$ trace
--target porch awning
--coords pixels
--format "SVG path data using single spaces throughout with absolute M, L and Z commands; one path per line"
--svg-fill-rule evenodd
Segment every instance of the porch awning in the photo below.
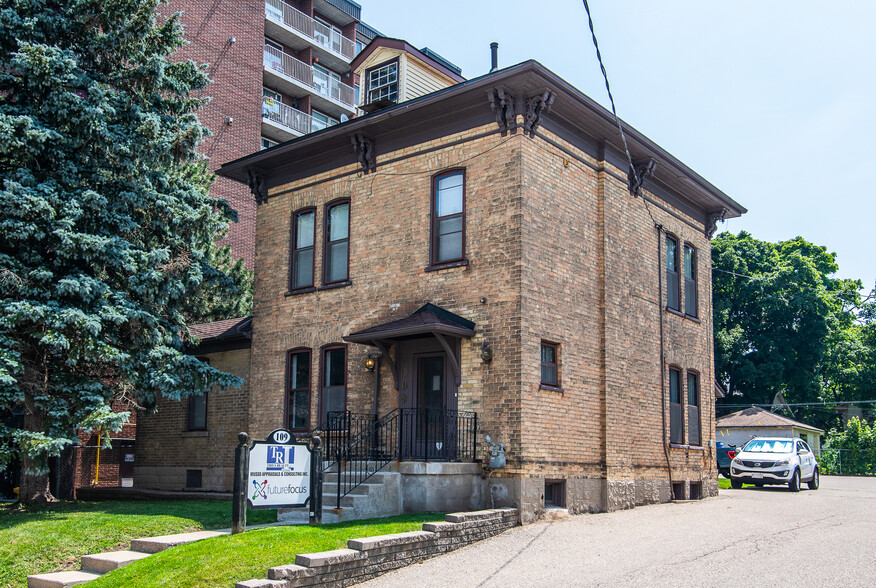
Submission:
M 374 345 L 376 341 L 383 341 L 437 334 L 463 338 L 472 337 L 475 333 L 474 329 L 475 323 L 430 303 L 420 308 L 408 317 L 377 325 L 351 334 L 343 337 L 345 341 L 349 342 Z
M 377 347 L 391 369 L 395 390 L 399 389 L 398 369 L 388 352 L 388 347 L 401 340 L 432 335 L 437 339 L 446 352 L 458 386 L 461 382 L 460 366 L 445 336 L 468 338 L 474 336 L 475 323 L 428 302 L 408 317 L 374 326 L 342 337 L 348 342 L 370 345 Z

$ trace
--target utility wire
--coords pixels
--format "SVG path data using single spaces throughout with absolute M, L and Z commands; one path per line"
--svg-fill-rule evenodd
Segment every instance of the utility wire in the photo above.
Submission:
M 582 0 L 587 13 L 590 30 L 597 57 L 604 80 L 616 124 L 622 139 L 624 148 L 628 161 L 630 169 L 630 174 L 634 182 L 634 196 L 639 196 L 641 188 L 640 180 L 634 166 L 620 119 L 618 117 L 605 66 L 604 65 L 595 32 L 594 25 L 590 9 L 587 0 Z
M 789 403 L 784 403 L 776 406 L 833 406 L 843 404 L 876 404 L 876 400 L 850 401 L 841 401 L 828 402 Z M 715 405 L 718 407 L 732 408 L 765 407 L 772 407 L 773 403 L 761 404 L 722 404 Z

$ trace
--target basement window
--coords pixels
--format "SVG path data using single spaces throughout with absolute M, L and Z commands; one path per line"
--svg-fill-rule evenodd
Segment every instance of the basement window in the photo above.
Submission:
M 565 508 L 566 504 L 566 485 L 565 480 L 545 480 L 544 502 L 545 508 L 555 507 L 556 508 Z
M 186 470 L 186 488 L 202 488 L 202 470 Z
M 698 500 L 702 499 L 702 482 L 690 482 L 690 500 Z
M 685 500 L 685 482 L 673 482 L 672 485 L 672 500 Z

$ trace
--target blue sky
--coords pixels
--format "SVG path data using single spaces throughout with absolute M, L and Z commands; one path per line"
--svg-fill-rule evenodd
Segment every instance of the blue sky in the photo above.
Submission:
M 748 214 L 719 226 L 719 230 L 748 231 L 760 239 L 775 241 L 801 236 L 837 253 L 841 277 L 861 279 L 868 292 L 876 281 L 876 250 L 873 139 L 876 134 L 876 34 L 876 1 L 836 0 L 829 4 L 803 0 L 590 0 L 596 31 L 620 116 L 750 210 Z M 444 0 L 440 2 L 361 0 L 364 21 L 388 36 L 403 38 L 417 47 L 427 46 L 461 67 L 468 79 L 486 73 L 490 64 L 489 42 L 498 41 L 500 68 L 534 58 L 605 106 L 609 106 L 581 0 Z

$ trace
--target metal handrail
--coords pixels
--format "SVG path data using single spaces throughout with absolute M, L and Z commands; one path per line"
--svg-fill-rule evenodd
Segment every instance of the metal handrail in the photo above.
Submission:
M 281 0 L 265 0 L 266 9 L 265 14 L 268 19 L 300 32 L 318 44 L 348 60 L 352 60 L 355 55 L 355 42 L 339 33 L 335 30 L 319 22 Z
M 268 96 L 263 96 L 263 102 L 262 117 L 272 121 L 300 133 L 305 134 L 310 133 L 313 129 L 313 120 L 311 116 L 305 113 Z
M 266 44 L 264 48 L 264 64 L 266 68 L 298 81 L 325 96 L 352 107 L 354 100 L 354 89 L 330 76 L 325 76 L 311 66 L 276 48 Z
M 455 411 L 436 409 L 399 408 L 374 421 L 372 425 L 351 436 L 346 443 L 338 445 L 334 455 L 337 472 L 336 507 L 340 508 L 340 500 L 366 481 L 391 462 L 396 460 L 475 461 L 477 446 L 477 414 L 473 412 Z

